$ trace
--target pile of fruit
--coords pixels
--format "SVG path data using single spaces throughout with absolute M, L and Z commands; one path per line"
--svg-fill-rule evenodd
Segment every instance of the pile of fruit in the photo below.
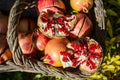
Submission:
M 70 0 L 70 5 L 73 10 L 77 12 L 78 13 L 70 14 L 66 14 L 66 7 L 67 7 L 62 0 L 38 0 L 37 9 L 38 17 L 37 24 L 34 20 L 27 18 L 21 18 L 17 28 L 18 32 L 18 42 L 21 49 L 24 55 L 28 56 L 30 58 L 35 58 L 41 60 L 46 64 L 51 65 L 56 67 L 67 68 L 71 67 L 72 68 L 78 68 L 81 72 L 86 73 L 88 74 L 93 73 L 100 67 L 102 61 L 103 53 L 102 47 L 100 45 L 96 40 L 91 38 L 94 26 L 88 15 L 89 11 L 93 6 L 93 0 Z M 7 28 L 7 23 L 8 17 L 3 15 L 4 14 L 0 13 L 0 44 L 4 45 L 0 45 L 0 62 L 1 64 L 10 59 L 12 59 L 12 56 L 7 44 L 6 38 L 3 36 L 6 36 Z

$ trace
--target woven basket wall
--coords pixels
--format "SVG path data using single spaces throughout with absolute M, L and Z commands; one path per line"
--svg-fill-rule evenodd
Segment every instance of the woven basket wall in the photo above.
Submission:
M 30 16 L 37 13 L 35 11 L 36 8 L 37 0 L 16 0 L 14 4 L 13 3 L 11 10 L 10 8 L 8 27 L 7 36 L 7 40 L 8 44 L 13 56 L 13 60 L 8 61 L 4 64 L 1 64 L 0 67 L 0 73 L 5 72 L 12 72 L 17 71 L 26 72 L 37 73 L 41 73 L 48 76 L 59 76 L 69 78 L 78 78 L 83 79 L 89 76 L 90 75 L 83 75 L 79 73 L 76 71 L 64 70 L 61 68 L 56 68 L 52 66 L 44 64 L 44 63 L 39 61 L 30 59 L 23 55 L 20 48 L 18 44 L 17 37 L 18 33 L 17 35 L 16 25 L 18 24 L 20 17 L 22 17 L 30 15 Z M 104 42 L 106 29 L 105 28 L 105 11 L 102 0 L 94 0 L 94 6 L 91 11 L 93 18 L 92 18 L 94 22 L 93 23 L 95 27 L 94 30 L 93 35 L 94 33 L 93 38 L 95 39 L 101 44 L 105 52 L 105 47 Z M 38 16 L 36 15 L 32 17 L 36 18 Z M 31 12 L 33 13 L 29 13 L 29 11 Z

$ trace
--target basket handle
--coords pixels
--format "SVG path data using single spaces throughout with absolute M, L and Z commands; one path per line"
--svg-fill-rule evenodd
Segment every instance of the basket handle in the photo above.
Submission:
M 20 17 L 21 17 L 21 13 L 26 9 L 34 7 L 36 5 L 34 0 L 32 3 L 26 2 L 22 0 L 16 0 L 16 1 L 11 9 L 8 22 L 8 26 L 7 37 L 7 41 L 10 49 L 13 55 L 13 59 L 15 63 L 15 64 L 20 65 L 24 65 L 22 63 L 24 62 L 21 63 L 22 60 L 23 62 L 22 56 L 21 58 L 22 52 L 19 46 L 17 45 L 19 45 L 18 42 L 17 36 L 18 36 L 17 32 L 17 28 L 16 30 Z

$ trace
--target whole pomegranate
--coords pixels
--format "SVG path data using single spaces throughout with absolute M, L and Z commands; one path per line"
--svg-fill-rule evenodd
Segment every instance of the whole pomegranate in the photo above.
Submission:
M 62 64 L 60 58 L 60 53 L 64 51 L 66 51 L 67 47 L 66 49 L 66 45 L 69 41 L 69 40 L 65 38 L 60 38 L 62 39 L 53 39 L 48 42 L 45 48 L 45 52 L 44 63 L 50 64 L 50 65 L 58 67 L 62 67 Z
M 59 9 L 65 10 L 65 6 L 62 0 L 38 0 L 38 4 L 37 4 L 37 7 L 39 12 L 42 12 L 43 11 L 43 9 L 45 9 L 48 8 L 51 9 L 52 11 L 56 11 L 57 9 L 56 8 L 58 8 Z M 55 8 L 55 7 L 57 7 Z
M 93 25 L 91 21 L 87 15 L 82 13 L 77 13 L 79 14 L 75 14 L 77 19 L 77 22 L 74 27 L 70 32 L 71 37 L 75 37 L 73 38 L 77 37 L 81 38 L 82 37 L 90 36 L 91 32 L 93 29 Z
M 37 31 L 34 32 L 32 38 L 33 41 L 35 46 L 38 50 L 43 51 L 45 48 L 47 44 L 50 39 L 51 38 L 49 38 L 37 30 Z
M 38 18 L 38 25 L 41 32 L 45 35 L 50 38 L 61 38 L 65 37 L 69 35 L 69 31 L 73 28 L 76 22 L 76 16 L 74 15 L 68 15 L 70 16 L 66 15 L 66 16 L 60 13 L 52 11 L 53 10 L 47 10 L 43 12 L 42 11 Z
M 76 11 L 78 11 L 88 13 L 91 8 L 92 8 L 93 4 L 93 0 L 70 0 L 70 4 L 72 8 Z

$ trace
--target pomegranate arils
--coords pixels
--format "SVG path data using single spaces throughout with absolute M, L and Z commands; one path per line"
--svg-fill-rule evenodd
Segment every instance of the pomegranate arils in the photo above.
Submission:
M 58 31 L 62 32 L 67 35 L 68 35 L 69 32 L 64 28 L 62 27 L 61 29 L 60 27 Z
M 79 51 L 84 49 L 83 45 L 81 45 L 73 43 L 72 45 L 71 43 L 71 47 L 76 51 Z
M 51 29 L 52 29 L 53 26 L 51 25 L 55 23 L 55 20 L 51 20 L 53 21 L 48 22 L 48 24 L 45 28 L 44 31 L 46 32 Z
M 55 12 L 49 9 L 47 9 L 47 12 L 49 16 L 50 14 L 52 17 L 55 13 Z
M 54 61 L 51 57 L 51 56 L 46 53 L 45 56 L 44 62 L 46 63 L 53 64 L 54 64 Z
M 76 16 L 74 15 L 68 16 L 70 17 L 66 16 L 65 17 L 62 13 L 51 11 L 53 10 L 46 10 L 48 11 L 44 10 L 39 16 L 41 18 L 38 18 L 38 26 L 40 27 L 40 31 L 47 36 L 51 38 L 58 38 L 65 37 L 69 35 L 69 31 L 73 28 L 76 22 Z
M 99 46 L 95 44 L 90 44 L 90 50 L 93 50 L 101 48 L 99 47 L 101 46 Z
M 86 56 L 87 58 L 83 60 L 83 58 L 81 62 L 80 60 L 80 65 L 79 70 L 80 68 L 81 72 L 89 73 L 93 73 L 98 69 L 100 64 L 101 64 L 102 60 L 102 54 L 103 54 L 101 46 L 98 44 L 98 42 L 93 39 L 91 39 L 88 37 L 82 40 L 83 42 L 84 43 L 85 43 L 84 53 L 88 55 Z
M 92 69 L 96 69 L 97 67 L 95 63 L 90 59 L 89 58 L 86 64 L 88 66 L 90 66 L 91 71 Z
M 64 52 L 60 52 L 61 55 L 63 55 L 62 61 L 66 62 L 70 60 L 70 54 L 65 51 Z
M 72 60 L 71 62 L 72 57 L 70 53 L 66 51 L 62 51 L 61 53 L 60 51 L 60 57 L 63 67 L 64 68 L 73 66 L 72 65 Z
M 45 23 L 49 21 L 48 15 L 46 14 L 42 14 L 42 16 L 40 17 L 43 22 Z
M 59 17 L 56 19 L 58 23 L 58 24 L 63 25 L 64 25 L 64 20 L 65 20 L 64 16 L 60 16 L 62 17 Z

